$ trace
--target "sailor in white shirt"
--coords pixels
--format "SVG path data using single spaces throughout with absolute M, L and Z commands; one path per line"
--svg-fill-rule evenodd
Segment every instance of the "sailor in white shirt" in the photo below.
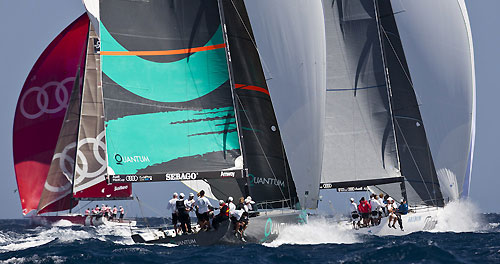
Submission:
M 172 214 L 172 223 L 174 227 L 174 229 L 177 233 L 178 212 L 177 214 L 177 212 L 176 203 L 178 199 L 178 195 L 175 191 L 173 194 L 173 198 L 169 200 L 168 204 L 167 205 L 167 210 L 171 210 Z
M 230 211 L 230 215 L 235 211 L 236 207 L 236 206 L 233 202 L 233 197 L 228 197 L 227 203 Z
M 372 212 L 371 213 L 371 217 L 372 225 L 378 225 L 379 223 L 379 213 L 381 206 L 377 199 L 376 198 L 376 194 L 372 194 L 370 199 L 370 203 Z
M 349 206 L 352 219 L 353 228 L 356 229 L 359 227 L 359 220 L 360 222 L 359 215 L 357 205 L 355 202 L 354 198 L 350 198 L 350 202 L 351 202 Z
M 382 213 L 384 213 L 386 216 L 386 206 L 384 202 L 384 195 L 385 194 L 381 193 L 378 198 L 377 200 L 381 206 L 380 211 L 380 218 L 382 217 Z
M 212 207 L 212 206 L 209 200 L 204 196 L 205 192 L 202 189 L 199 193 L 200 197 L 199 198 L 196 202 L 196 204 L 198 207 L 199 218 L 200 226 L 201 229 L 205 228 L 209 229 L 210 227 L 209 215 L 210 207 Z

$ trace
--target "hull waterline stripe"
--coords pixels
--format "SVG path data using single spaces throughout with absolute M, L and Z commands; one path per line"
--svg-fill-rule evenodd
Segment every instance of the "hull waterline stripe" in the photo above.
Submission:
M 173 50 L 151 51 L 101 51 L 100 53 L 101 55 L 114 56 L 147 56 L 170 55 L 174 55 L 194 53 L 196 52 L 212 50 L 216 49 L 225 48 L 225 44 L 218 44 L 216 45 L 206 46 L 202 47 L 183 49 Z

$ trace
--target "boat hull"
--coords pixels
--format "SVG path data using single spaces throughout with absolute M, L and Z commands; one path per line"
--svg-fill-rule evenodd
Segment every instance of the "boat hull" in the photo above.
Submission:
M 102 217 L 89 216 L 75 215 L 60 215 L 58 216 L 36 216 L 30 217 L 30 223 L 33 225 L 51 226 L 55 224 L 62 222 L 60 221 L 65 221 L 69 222 L 73 225 L 92 226 L 99 226 L 103 225 L 108 226 L 136 226 L 136 221 L 126 219 L 121 221 L 117 220 L 108 220 Z
M 437 219 L 438 212 L 443 209 L 439 207 L 427 207 L 429 208 L 424 208 L 414 211 L 410 211 L 407 215 L 403 215 L 402 218 L 403 230 L 401 230 L 397 221 L 395 225 L 396 228 L 390 227 L 388 221 L 389 221 L 388 217 L 382 218 L 380 224 L 376 226 L 366 227 L 352 230 L 358 233 L 365 234 L 369 234 L 373 235 L 382 236 L 392 235 L 397 236 L 406 235 L 414 232 L 431 231 L 435 228 L 438 222 Z M 352 222 L 344 223 L 352 226 Z
M 283 211 L 279 211 L 263 212 L 254 217 L 250 217 L 248 226 L 244 233 L 243 240 L 239 235 L 235 235 L 232 222 L 229 220 L 223 222 L 217 230 L 209 231 L 201 231 L 194 234 L 180 235 L 174 235 L 170 236 L 167 234 L 174 234 L 173 230 L 162 231 L 162 230 L 151 231 L 146 233 L 132 234 L 133 241 L 137 243 L 158 244 L 196 245 L 206 246 L 216 244 L 230 244 L 253 243 L 259 243 L 270 242 L 278 237 L 279 233 L 285 226 L 294 224 L 307 223 L 307 214 L 301 211 L 289 210 Z

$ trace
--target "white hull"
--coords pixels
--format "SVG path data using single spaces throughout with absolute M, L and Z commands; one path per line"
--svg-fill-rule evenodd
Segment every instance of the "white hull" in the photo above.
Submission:
M 364 234 L 368 234 L 380 236 L 385 236 L 392 235 L 396 236 L 405 235 L 415 232 L 428 231 L 435 229 L 437 222 L 437 214 L 444 208 L 436 207 L 422 207 L 415 210 L 410 211 L 407 215 L 402 215 L 403 230 L 401 230 L 397 221 L 396 220 L 395 228 L 389 227 L 388 224 L 389 218 L 387 217 L 382 218 L 381 223 L 376 226 L 366 227 L 357 229 L 353 229 L 353 232 Z M 352 222 L 342 222 L 344 224 L 352 226 Z

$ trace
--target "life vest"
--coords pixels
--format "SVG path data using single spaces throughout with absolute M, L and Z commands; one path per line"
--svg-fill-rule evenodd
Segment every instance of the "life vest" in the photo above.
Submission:
M 176 207 L 178 212 L 182 214 L 186 212 L 186 208 L 184 202 L 184 200 L 179 200 L 177 201 L 176 202 Z
M 225 215 L 223 216 L 229 217 L 229 211 L 230 211 L 228 206 L 225 203 L 222 208 L 220 210 L 220 214 Z

